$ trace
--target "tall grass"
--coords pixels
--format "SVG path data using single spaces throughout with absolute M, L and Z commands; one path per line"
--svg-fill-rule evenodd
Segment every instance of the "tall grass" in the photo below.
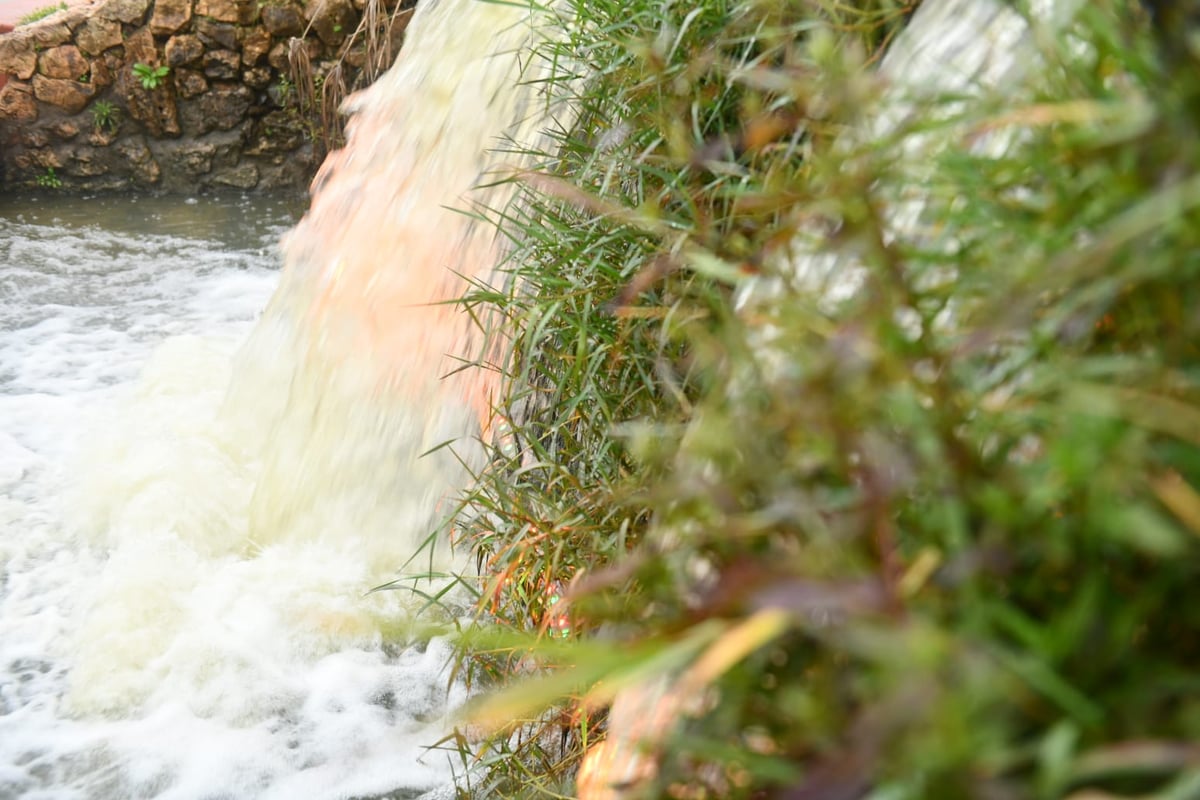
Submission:
M 578 92 L 579 124 L 562 134 L 542 173 L 522 177 L 523 202 L 494 216 L 513 243 L 511 293 L 479 292 L 465 302 L 493 304 L 513 336 L 504 436 L 456 520 L 488 579 L 480 594 L 480 623 L 463 636 L 463 668 L 486 686 L 518 685 L 490 697 L 455 741 L 476 767 L 465 793 L 480 797 L 573 797 L 579 760 L 590 751 L 588 797 L 853 798 L 1194 797 L 1200 785 L 1200 607 L 1193 599 L 1200 568 L 1200 148 L 1196 50 L 1186 26 L 1155 26 L 1138 6 L 1110 0 L 1086 4 L 1066 34 L 1040 38 L 1041 62 L 1021 86 L 971 101 L 946 96 L 882 136 L 855 135 L 885 90 L 873 70 L 910 9 L 905 3 L 576 1 L 569 35 L 539 53 L 559 64 L 558 88 Z M 803 252 L 856 265 L 851 292 L 799 278 L 792 270 Z M 916 190 L 925 204 L 918 226 L 898 232 L 888 215 Z M 913 143 L 934 133 L 953 143 L 912 163 Z M 971 146 L 1000 131 L 1012 137 L 1006 151 Z M 622 768 L 629 783 L 616 794 L 595 793 Z M 603 737 L 626 743 L 601 757 Z

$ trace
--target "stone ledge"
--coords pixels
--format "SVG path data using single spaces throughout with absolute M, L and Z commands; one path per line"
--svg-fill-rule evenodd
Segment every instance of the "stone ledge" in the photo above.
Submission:
M 0 34 L 0 190 L 37 189 L 37 179 L 51 166 L 62 179 L 62 191 L 136 187 L 187 192 L 205 186 L 232 186 L 244 189 L 304 188 L 323 154 L 319 110 L 298 102 L 287 56 L 291 38 L 309 32 L 302 45 L 317 84 L 340 61 L 340 76 L 351 89 L 362 88 L 363 48 L 348 49 L 349 36 L 361 21 L 362 4 L 353 0 L 310 2 L 243 0 L 100 0 L 89 5 L 79 5 Z M 400 13 L 390 35 L 398 37 L 410 13 Z M 167 69 L 163 76 L 148 75 L 141 66 Z

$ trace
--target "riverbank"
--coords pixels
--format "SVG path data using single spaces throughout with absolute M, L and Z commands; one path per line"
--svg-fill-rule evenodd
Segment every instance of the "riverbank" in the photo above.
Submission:
M 400 8 L 401 0 L 376 0 L 358 5 L 352 0 L 331 0 L 307 4 L 286 0 L 268 5 L 230 0 L 72 0 L 75 6 L 0 35 L 0 154 L 0 191 L 51 191 L 87 193 L 131 190 L 177 193 L 226 188 L 265 192 L 306 188 L 325 154 L 343 143 L 342 120 L 337 110 L 348 93 L 365 88 L 390 65 L 401 44 L 410 13 Z M 6 25 L 43 6 L 36 0 L 2 0 Z

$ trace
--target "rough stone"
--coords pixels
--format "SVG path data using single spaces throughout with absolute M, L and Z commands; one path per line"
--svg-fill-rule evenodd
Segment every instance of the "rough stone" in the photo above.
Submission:
M 21 138 L 21 142 L 26 148 L 35 149 L 48 147 L 50 143 L 49 135 L 48 131 L 39 128 L 25 131 Z
M 0 91 L 0 119 L 9 119 L 26 122 L 33 121 L 38 118 L 38 110 L 31 85 L 14 81 L 7 84 Z
M 95 86 L 71 80 L 48 78 L 41 75 L 35 75 L 32 80 L 32 84 L 35 96 L 38 100 L 61 108 L 72 114 L 78 113 L 84 109 L 95 92 Z
M 166 43 L 164 49 L 164 55 L 167 66 L 178 67 L 191 64 L 199 60 L 204 53 L 204 46 L 198 37 L 188 34 L 171 37 Z
M 289 42 L 280 42 L 272 47 L 268 55 L 268 63 L 276 70 L 286 73 L 289 69 L 289 59 L 288 55 L 290 47 Z M 301 41 L 310 61 L 314 61 L 321 55 L 321 44 L 314 39 L 306 39 Z
M 90 73 L 90 65 L 78 48 L 73 45 L 61 45 L 42 52 L 38 58 L 38 72 L 45 77 L 77 80 Z
M 107 147 L 113 143 L 117 138 L 119 134 L 119 128 L 115 129 L 107 126 L 102 128 L 93 128 L 87 137 L 87 141 L 92 145 L 98 147 Z
M 126 104 L 130 117 L 142 124 L 148 134 L 155 138 L 162 138 L 166 136 L 178 136 L 181 132 L 177 107 L 170 83 L 165 83 L 154 89 L 145 89 L 130 68 L 122 71 L 119 82 L 125 96 Z
M 222 22 L 237 23 L 239 19 L 239 3 L 235 0 L 197 0 L 196 13 L 201 16 L 205 16 Z
M 206 133 L 213 130 L 230 130 L 241 124 L 252 102 L 252 93 L 247 87 L 237 84 L 214 84 L 208 92 L 191 101 L 183 113 L 185 125 L 199 133 Z
M 63 162 L 57 153 L 51 149 L 39 149 L 29 152 L 29 162 L 32 167 L 39 170 L 62 168 Z
M 256 128 L 256 134 L 246 148 L 245 154 L 255 156 L 280 155 L 294 151 L 304 143 L 304 130 L 297 117 L 284 111 L 273 111 L 264 116 Z
M 202 18 L 197 20 L 193 26 L 194 30 L 205 44 L 210 47 L 234 50 L 238 48 L 238 40 L 237 29 L 235 25 Z
M 230 50 L 210 50 L 203 55 L 203 71 L 207 77 L 220 80 L 232 80 L 238 78 L 238 70 L 240 63 L 240 54 Z
M 155 0 L 154 9 L 150 21 L 151 32 L 157 35 L 170 35 L 180 30 L 191 21 L 193 11 L 192 0 Z
M 259 181 L 259 173 L 257 167 L 252 164 L 243 164 L 213 174 L 211 182 L 223 185 L 246 190 L 255 188 Z
M 268 5 L 262 9 L 261 14 L 263 25 L 270 34 L 276 37 L 300 36 L 304 28 L 304 20 L 298 9 L 290 5 Z
M 40 24 L 29 26 L 29 36 L 33 41 L 36 47 L 46 48 L 55 46 L 69 42 L 72 37 L 71 30 L 63 23 L 50 24 L 45 21 Z
M 113 82 L 113 75 L 108 63 L 105 59 L 98 58 L 89 60 L 89 67 L 91 78 L 90 82 L 99 90 L 111 85 Z
M 348 66 L 355 69 L 360 69 L 365 66 L 367 59 L 367 53 L 364 45 L 359 45 L 346 50 L 342 55 L 343 62 Z
M 158 182 L 161 176 L 161 169 L 149 149 L 143 137 L 135 137 L 118 144 L 115 148 L 121 157 L 129 166 L 134 181 L 143 185 L 154 184 Z
M 272 73 L 270 69 L 266 67 L 254 67 L 242 72 L 242 82 L 248 86 L 257 89 L 265 89 L 272 83 Z
M 110 167 L 107 163 L 103 153 L 91 147 L 79 147 L 72 150 L 68 156 L 68 161 L 64 168 L 66 173 L 74 177 L 94 177 L 106 174 L 110 171 Z
M 125 42 L 125 63 L 130 66 L 137 63 L 158 64 L 158 55 L 153 36 L 148 27 L 142 27 L 126 37 Z
M 61 120 L 50 126 L 51 132 L 61 140 L 68 141 L 76 137 L 80 132 L 80 128 L 78 124 L 71 120 Z
M 199 71 L 187 69 L 180 69 L 175 72 L 175 81 L 176 89 L 180 97 L 186 99 L 194 97 L 203 93 L 208 90 L 208 83 L 203 74 Z
M 312 27 L 322 42 L 331 47 L 339 46 L 355 29 L 358 21 L 358 16 L 349 0 L 316 0 L 306 7 L 306 15 Z
M 267 88 L 266 94 L 270 104 L 277 108 L 284 108 L 293 102 L 293 94 L 292 87 L 283 85 L 278 82 L 273 82 Z
M 260 21 L 261 6 L 259 0 L 251 0 L 238 3 L 238 8 L 239 14 L 238 23 L 240 26 L 247 27 L 255 25 Z
M 160 151 L 160 161 L 172 171 L 180 171 L 188 175 L 196 177 L 208 174 L 212 169 L 214 156 L 218 150 L 213 144 L 205 142 L 181 142 L 177 146 L 165 147 Z
M 242 43 L 242 66 L 250 67 L 260 64 L 266 57 L 270 50 L 271 44 L 271 36 L 264 28 L 255 28 L 244 33 Z
M 75 41 L 80 50 L 88 55 L 97 56 L 110 48 L 121 44 L 122 40 L 120 23 L 97 16 L 91 16 L 75 33 Z
M 19 42 L 11 34 L 0 39 L 0 73 L 14 75 L 23 80 L 27 80 L 33 76 L 37 66 L 37 54 L 34 49 L 32 43 Z
M 64 12 L 59 12 L 60 16 L 56 18 L 64 24 L 75 34 L 78 30 L 91 16 L 91 11 L 90 7 L 83 5 L 72 5 Z
M 150 0 L 105 0 L 96 11 L 96 15 L 104 19 L 117 21 L 129 24 L 141 25 L 150 6 Z

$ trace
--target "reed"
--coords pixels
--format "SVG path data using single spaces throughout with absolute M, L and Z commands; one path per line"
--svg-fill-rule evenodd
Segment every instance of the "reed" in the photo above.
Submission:
M 1085 4 L 1064 35 L 1038 38 L 1039 67 L 1002 94 L 933 97 L 904 123 L 878 136 L 852 136 L 887 89 L 873 69 L 913 4 L 809 2 L 663 4 L 646 0 L 579 0 L 569 34 L 537 54 L 561 66 L 548 89 L 575 93 L 580 123 L 560 134 L 542 172 L 520 176 L 522 202 L 492 215 L 514 247 L 505 269 L 512 291 L 481 290 L 463 302 L 491 304 L 513 334 L 503 432 L 454 524 L 479 557 L 478 623 L 461 635 L 462 670 L 491 693 L 475 710 L 474 725 L 448 741 L 471 767 L 462 793 L 475 797 L 968 798 L 1187 796 L 1197 784 L 1199 612 L 1190 595 L 1200 570 L 1200 240 L 1200 111 L 1187 28 L 1154 26 L 1138 5 L 1109 0 Z M 800 251 L 854 263 L 852 292 L 793 273 Z M 593 759 L 577 787 L 577 766 L 606 736 L 631 741 L 629 705 L 645 739 L 635 753 Z M 899 236 L 889 215 L 916 190 L 925 200 L 918 226 Z M 955 143 L 912 162 L 913 145 L 933 134 Z M 1010 135 L 1006 149 L 973 146 L 1001 130 Z M 622 767 L 630 785 L 610 787 Z

